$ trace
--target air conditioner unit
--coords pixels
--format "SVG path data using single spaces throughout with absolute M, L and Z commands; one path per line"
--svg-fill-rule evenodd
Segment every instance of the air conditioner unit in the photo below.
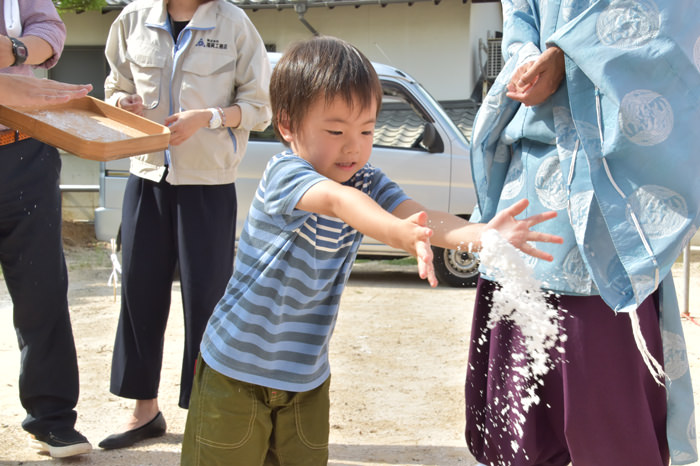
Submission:
M 504 63 L 501 51 L 502 35 L 498 32 L 495 37 L 488 38 L 486 41 L 479 39 L 479 52 L 478 56 L 482 74 L 482 99 L 485 97 L 489 89 L 497 77 L 504 65 Z
M 504 65 L 501 47 L 502 39 L 500 38 L 492 38 L 487 40 L 487 57 L 485 69 L 485 78 L 489 80 L 495 80 Z

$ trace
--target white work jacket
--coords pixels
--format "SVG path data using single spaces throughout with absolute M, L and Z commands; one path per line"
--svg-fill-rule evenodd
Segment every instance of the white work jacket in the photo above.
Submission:
M 138 176 L 155 181 L 161 181 L 168 165 L 167 183 L 178 185 L 191 184 L 215 185 L 235 182 L 238 165 L 246 150 L 249 131 L 264 129 L 270 122 L 269 89 L 270 66 L 263 42 L 253 24 L 241 9 L 223 0 L 216 0 L 200 5 L 185 28 L 174 41 L 165 0 L 138 0 L 126 6 L 111 26 L 105 52 L 111 71 L 105 82 L 105 101 L 115 104 L 124 96 L 138 93 L 143 99 L 145 117 L 163 125 L 166 116 L 187 110 L 239 105 L 243 118 L 238 128 L 199 129 L 185 142 L 162 151 L 132 157 L 130 172 Z

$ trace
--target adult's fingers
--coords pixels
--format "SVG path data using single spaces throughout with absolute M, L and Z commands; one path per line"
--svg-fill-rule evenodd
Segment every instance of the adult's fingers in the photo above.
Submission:
M 524 243 L 521 247 L 520 250 L 529 255 L 549 262 L 553 261 L 553 256 L 548 253 L 538 249 L 528 243 Z
M 531 227 L 538 224 L 556 217 L 558 215 L 556 211 L 546 211 L 529 217 L 525 219 L 529 227 Z
M 530 231 L 527 236 L 527 242 L 543 242 L 563 244 L 563 238 L 557 235 L 546 233 L 534 231 Z

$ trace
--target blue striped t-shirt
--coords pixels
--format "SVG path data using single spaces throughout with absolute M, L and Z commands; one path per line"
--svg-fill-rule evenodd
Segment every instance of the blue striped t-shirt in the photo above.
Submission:
M 334 328 L 341 295 L 346 283 L 362 237 L 360 233 L 339 219 L 307 212 L 295 208 L 304 193 L 313 185 L 328 178 L 316 172 L 308 162 L 287 151 L 271 159 L 260 182 L 238 245 L 234 273 L 207 326 L 201 345 L 202 356 L 210 367 L 226 376 L 249 383 L 277 389 L 298 392 L 311 390 L 322 384 L 330 374 L 328 355 L 329 341 Z M 400 188 L 378 169 L 367 164 L 345 183 L 365 193 L 390 212 L 408 198 Z

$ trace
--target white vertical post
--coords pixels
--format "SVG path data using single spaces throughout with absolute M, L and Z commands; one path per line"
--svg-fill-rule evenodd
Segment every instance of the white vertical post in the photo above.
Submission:
M 686 316 L 686 317 L 690 315 L 689 309 L 690 275 L 690 243 L 687 244 L 683 251 L 683 272 L 684 292 L 682 308 L 682 316 Z

